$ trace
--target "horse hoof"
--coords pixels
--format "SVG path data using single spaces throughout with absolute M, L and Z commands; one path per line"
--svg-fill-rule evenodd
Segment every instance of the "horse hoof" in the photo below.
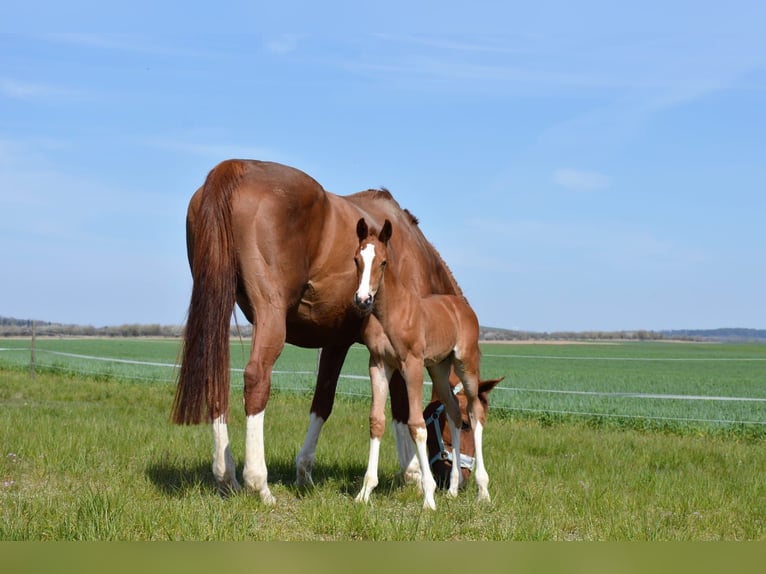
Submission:
M 409 469 L 404 472 L 402 476 L 403 476 L 403 480 L 405 484 L 415 484 L 419 486 L 421 482 L 422 478 L 419 468 L 413 471 Z
M 369 493 L 362 490 L 355 498 L 355 502 L 363 504 L 367 504 L 369 501 Z
M 268 506 L 276 506 L 276 499 L 271 493 L 268 489 L 265 491 L 260 492 L 260 496 L 262 503 Z
M 216 481 L 217 490 L 220 496 L 225 497 L 235 494 L 241 491 L 242 488 L 236 479 L 229 480 L 221 481 Z
M 296 479 L 296 486 L 301 489 L 312 488 L 315 486 L 312 476 L 310 472 L 298 472 Z

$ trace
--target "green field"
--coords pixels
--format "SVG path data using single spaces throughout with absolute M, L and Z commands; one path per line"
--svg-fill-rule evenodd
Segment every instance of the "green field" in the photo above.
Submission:
M 601 423 L 669 429 L 711 429 L 766 434 L 766 345 L 636 342 L 617 344 L 483 344 L 482 374 L 484 378 L 507 376 L 492 395 L 492 408 L 496 413 L 547 420 L 562 418 L 584 418 Z M 180 341 L 169 339 L 50 339 L 36 340 L 36 367 L 38 371 L 87 376 L 102 380 L 126 380 L 173 384 Z M 317 351 L 287 345 L 275 367 L 274 388 L 283 391 L 312 392 L 317 364 Z M 349 353 L 338 390 L 343 396 L 369 396 L 366 349 L 356 345 Z M 0 342 L 0 367 L 29 370 L 30 354 L 28 340 L 6 339 Z M 241 370 L 246 363 L 249 349 L 248 341 L 232 343 L 232 388 L 242 389 Z
M 528 392 L 513 389 L 679 394 L 763 398 L 765 348 L 760 346 L 647 344 L 609 345 L 485 345 L 484 376 L 508 375 L 503 390 L 496 391 L 485 436 L 492 503 L 477 504 L 472 482 L 456 501 L 437 495 L 437 512 L 421 512 L 421 500 L 414 488 L 400 485 L 393 438 L 387 433 L 381 452 L 380 483 L 367 507 L 353 501 L 363 477 L 368 445 L 368 382 L 364 380 L 365 351 L 353 349 L 344 371 L 361 379 L 343 379 L 337 405 L 318 447 L 314 490 L 300 491 L 294 485 L 294 461 L 307 427 L 316 351 L 287 347 L 276 370 L 307 372 L 301 375 L 278 374 L 266 418 L 266 445 L 270 484 L 279 504 L 265 508 L 256 496 L 243 493 L 224 499 L 217 495 L 211 472 L 211 432 L 207 426 L 177 427 L 168 422 L 174 389 L 172 367 L 101 361 L 69 355 L 100 356 L 119 360 L 174 364 L 179 342 L 164 340 L 37 340 L 37 377 L 30 379 L 28 341 L 0 340 L 0 361 L 0 540 L 766 540 L 763 502 L 766 498 L 766 458 L 763 401 L 748 410 L 727 411 L 730 401 L 658 399 Z M 231 444 L 241 474 L 244 418 L 239 407 L 231 412 Z M 231 405 L 241 405 L 241 379 L 236 373 Z M 572 415 L 601 408 L 622 413 L 614 416 Z M 236 344 L 231 361 L 240 369 L 246 354 Z M 677 402 L 677 412 L 663 419 L 663 401 Z M 647 410 L 651 419 L 617 410 L 621 407 Z M 710 414 L 697 411 L 697 403 L 718 405 Z M 730 416 L 752 421 L 735 423 L 717 422 Z

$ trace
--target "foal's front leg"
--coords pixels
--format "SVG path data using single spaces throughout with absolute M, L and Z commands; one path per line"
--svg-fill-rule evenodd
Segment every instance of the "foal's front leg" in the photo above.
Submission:
M 367 470 L 364 477 L 362 488 L 356 498 L 357 502 L 367 503 L 372 492 L 378 483 L 378 468 L 380 444 L 385 427 L 385 404 L 388 392 L 388 383 L 392 372 L 382 362 L 371 357 L 370 362 L 370 375 L 372 396 L 370 416 L 370 445 Z
M 436 484 L 429 466 L 427 447 L 427 431 L 423 414 L 423 373 L 424 367 L 422 358 L 411 356 L 403 364 L 401 370 L 407 384 L 409 404 L 409 415 L 408 426 L 412 437 L 415 443 L 417 455 L 421 470 L 421 483 L 424 496 L 423 508 L 436 509 L 434 496 L 436 488 Z

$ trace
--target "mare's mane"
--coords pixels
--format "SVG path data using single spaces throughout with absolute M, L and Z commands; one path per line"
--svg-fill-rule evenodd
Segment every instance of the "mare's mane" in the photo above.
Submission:
M 465 298 L 463 293 L 451 270 L 433 245 L 426 239 L 419 226 L 419 219 L 407 209 L 402 208 L 387 188 L 383 187 L 377 189 L 370 189 L 353 194 L 346 197 L 352 201 L 356 198 L 381 202 L 385 207 L 390 219 L 399 226 L 406 225 L 412 233 L 413 238 L 418 242 L 418 247 L 432 256 L 437 264 L 438 268 L 443 272 L 449 284 L 453 287 L 455 294 Z

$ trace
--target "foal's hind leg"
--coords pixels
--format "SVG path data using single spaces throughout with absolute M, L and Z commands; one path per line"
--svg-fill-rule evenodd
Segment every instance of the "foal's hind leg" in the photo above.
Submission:
M 339 375 L 349 347 L 343 347 L 323 348 L 320 355 L 318 374 L 310 412 L 310 418 L 309 427 L 302 447 L 296 458 L 296 482 L 298 486 L 313 486 L 312 471 L 314 463 L 316 448 L 323 425 L 328 419 L 332 411 Z
M 490 497 L 488 489 L 489 478 L 484 464 L 482 438 L 483 433 L 482 416 L 482 407 L 478 397 L 479 376 L 478 367 L 473 365 L 469 368 L 462 364 L 456 366 L 456 371 L 462 382 L 467 400 L 467 408 L 473 432 L 475 447 L 475 468 L 474 475 L 478 490 L 478 501 L 489 501 Z
M 452 441 L 452 461 L 448 493 L 449 497 L 457 497 L 462 477 L 460 470 L 461 434 L 462 418 L 458 401 L 455 396 L 450 385 L 449 377 L 451 369 L 450 361 L 445 361 L 440 364 L 430 367 L 429 372 L 432 378 L 436 394 L 444 405 Z
M 421 470 L 415 450 L 415 446 L 410 435 L 407 423 L 409 416 L 409 405 L 406 384 L 400 372 L 396 369 L 390 379 L 389 386 L 393 431 L 402 477 L 405 484 L 414 484 L 421 488 Z

